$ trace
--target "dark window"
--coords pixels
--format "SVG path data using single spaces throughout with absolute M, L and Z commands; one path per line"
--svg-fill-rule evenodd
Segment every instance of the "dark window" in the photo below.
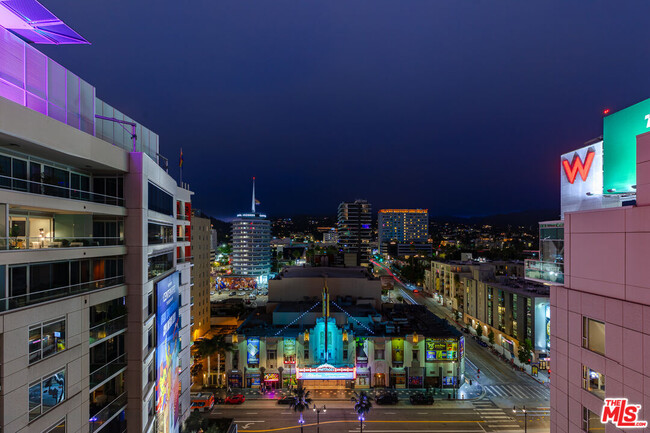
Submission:
M 174 256 L 173 252 L 169 252 L 148 258 L 148 278 L 151 279 L 156 277 L 173 268 L 174 264 Z
M 150 222 L 148 224 L 148 244 L 150 245 L 174 242 L 173 235 L 173 226 L 164 225 Z
M 5 188 L 11 188 L 11 179 L 10 181 L 11 173 L 11 158 L 7 156 L 0 155 L 0 187 Z
M 23 191 L 27 191 L 27 182 L 19 179 L 27 180 L 27 162 L 23 160 L 13 159 L 13 189 Z
M 164 191 L 152 183 L 148 183 L 148 207 L 149 209 L 163 214 L 173 216 L 173 197 L 168 193 Z

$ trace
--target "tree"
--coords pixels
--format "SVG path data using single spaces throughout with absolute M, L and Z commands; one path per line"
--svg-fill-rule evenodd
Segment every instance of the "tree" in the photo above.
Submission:
M 481 325 L 479 324 L 476 329 L 477 335 L 479 337 L 481 337 L 483 334 L 483 330 Z
M 278 367 L 279 379 L 279 386 L 282 387 L 283 387 L 283 374 L 284 368 L 281 366 Z
M 307 409 L 309 409 L 309 406 L 312 401 L 310 397 L 310 391 L 307 390 L 300 385 L 295 389 L 293 398 L 288 407 L 293 408 L 294 412 L 300 413 L 299 424 L 300 422 L 301 433 L 303 432 L 303 423 L 304 425 L 303 412 Z
M 210 338 L 203 338 L 195 342 L 196 353 L 199 358 L 207 358 L 208 381 L 210 377 L 210 357 L 217 353 L 218 359 L 217 370 L 217 376 L 219 381 L 220 375 L 221 354 L 225 356 L 226 352 L 234 352 L 236 348 L 233 343 L 226 341 L 226 334 L 220 334 Z
M 490 344 L 494 344 L 495 336 L 495 335 L 492 329 L 491 328 L 488 334 L 488 337 Z
M 519 361 L 524 364 L 530 364 L 531 358 L 530 360 L 532 349 L 533 351 L 532 343 L 530 339 L 525 339 L 523 343 L 519 346 L 518 357 Z
M 196 432 L 201 429 L 203 424 L 204 418 L 198 411 L 193 411 L 186 420 L 184 425 L 183 432 Z
M 363 433 L 363 421 L 365 421 L 365 415 L 369 412 L 372 407 L 372 398 L 368 396 L 364 390 L 359 393 L 355 392 L 355 396 L 351 397 L 351 401 L 355 402 L 354 409 L 358 416 L 360 423 L 360 433 Z

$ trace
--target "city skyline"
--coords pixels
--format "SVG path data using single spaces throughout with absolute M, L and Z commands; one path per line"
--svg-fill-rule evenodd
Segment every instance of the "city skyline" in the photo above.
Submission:
M 178 180 L 178 156 L 183 146 L 185 163 L 184 181 L 197 191 L 197 207 L 214 216 L 232 215 L 247 207 L 249 178 L 256 175 L 262 209 L 269 215 L 301 212 L 323 214 L 343 200 L 366 199 L 378 208 L 418 206 L 431 209 L 431 215 L 482 215 L 532 209 L 558 208 L 559 169 L 556 157 L 601 134 L 603 109 L 617 110 L 640 101 L 650 93 L 644 74 L 650 60 L 638 54 L 635 41 L 646 40 L 642 13 L 648 4 L 590 3 L 587 13 L 580 4 L 555 5 L 548 3 L 513 5 L 411 3 L 407 9 L 397 2 L 296 4 L 279 1 L 250 8 L 244 4 L 208 3 L 185 8 L 159 7 L 152 11 L 145 4 L 132 4 L 127 11 L 119 7 L 70 0 L 44 4 L 57 10 L 92 46 L 44 48 L 45 53 L 94 83 L 109 102 L 160 134 L 162 152 L 170 160 L 170 171 Z M 380 171 L 390 174 L 408 170 L 409 176 L 393 183 L 394 176 L 373 176 Z M 195 26 L 195 16 L 211 16 L 211 26 Z M 225 184 L 218 203 L 211 198 L 213 189 Z M 306 197 L 318 190 L 319 198 L 294 201 L 286 197 Z M 340 154 L 353 163 L 355 170 L 346 170 Z M 617 22 L 627 22 L 625 33 L 618 30 Z M 311 167 L 316 161 L 330 173 Z M 104 25 L 107 20 L 119 23 L 118 27 Z M 473 201 L 462 198 L 471 193 Z

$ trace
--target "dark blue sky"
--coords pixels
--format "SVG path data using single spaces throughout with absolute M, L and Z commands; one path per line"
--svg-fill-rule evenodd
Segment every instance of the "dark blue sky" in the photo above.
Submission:
M 650 97 L 650 28 L 647 24 L 650 4 L 642 1 L 502 1 L 380 0 L 252 1 L 232 0 L 152 1 L 116 0 L 112 1 L 44 0 L 44 4 L 91 42 L 92 46 L 59 46 L 42 50 L 96 87 L 98 96 L 160 134 L 161 153 L 169 158 L 173 176 L 177 177 L 179 147 L 184 148 L 184 178 L 195 192 L 195 206 L 215 216 L 229 216 L 250 206 L 250 177 L 257 176 L 261 209 L 271 216 L 299 213 L 334 214 L 339 201 L 366 197 L 376 210 L 383 207 L 427 207 L 433 215 L 480 215 L 530 209 L 547 209 L 559 206 L 559 155 L 602 133 L 601 111 L 608 107 L 614 111 Z

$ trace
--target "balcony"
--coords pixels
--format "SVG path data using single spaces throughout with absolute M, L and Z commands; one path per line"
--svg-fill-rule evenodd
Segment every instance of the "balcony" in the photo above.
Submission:
M 33 194 L 50 196 L 84 201 L 117 206 L 124 206 L 124 198 L 106 195 L 92 192 L 44 182 L 28 180 L 25 178 L 17 178 L 4 175 L 0 175 L 0 188 L 5 189 Z
M 536 260 L 527 259 L 525 262 L 525 278 L 535 281 L 557 285 L 561 285 L 564 283 L 563 264 L 564 263 L 544 262 Z
M 178 264 L 187 262 L 191 262 L 193 260 L 193 256 L 187 256 L 185 257 L 179 257 L 177 258 L 177 262 Z
M 125 392 L 108 401 L 111 396 L 106 396 L 107 398 L 105 402 L 99 404 L 90 402 L 90 411 L 91 415 L 89 419 L 90 427 L 90 433 L 93 433 L 97 431 L 106 423 L 110 421 L 112 417 L 123 410 L 127 403 L 127 394 Z
M 91 371 L 90 376 L 90 388 L 92 389 L 116 374 L 124 370 L 127 366 L 126 354 L 123 354 L 106 364 L 100 365 L 91 365 L 90 368 Z
M 127 315 L 123 315 L 107 321 L 96 325 L 90 328 L 89 333 L 89 342 L 91 345 L 98 341 L 99 341 L 122 330 L 126 330 L 127 326 Z
M 39 236 L 33 237 L 19 236 L 13 237 L 0 238 L 0 250 L 26 250 L 60 248 L 77 248 L 92 247 L 115 246 L 124 245 L 124 237 L 45 237 Z
M 99 280 L 46 290 L 31 293 L 22 295 L 13 296 L 0 299 L 0 312 L 8 311 L 36 304 L 54 300 L 77 294 L 110 287 L 120 285 L 124 283 L 124 276 L 117 276 Z

